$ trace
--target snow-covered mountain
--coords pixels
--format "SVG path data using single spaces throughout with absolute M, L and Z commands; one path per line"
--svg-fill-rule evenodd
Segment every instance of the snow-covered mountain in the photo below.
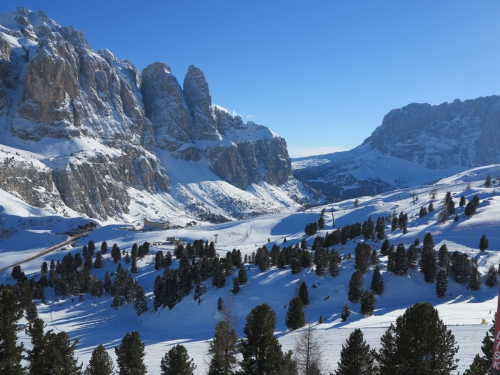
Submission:
M 430 182 L 472 168 L 500 162 L 500 96 L 491 96 L 462 101 L 458 100 L 436 106 L 415 103 L 391 111 L 385 116 L 381 125 L 359 146 L 350 151 L 293 160 L 293 173 L 295 177 L 322 192 L 331 198 L 349 198 L 376 194 L 396 188 Z
M 116 58 L 109 50 L 93 51 L 82 32 L 70 27 L 60 26 L 40 11 L 33 12 L 21 7 L 12 13 L 0 15 L 0 144 L 1 148 L 0 187 L 14 193 L 30 204 L 40 207 L 50 207 L 60 213 L 73 211 L 104 220 L 127 220 L 135 204 L 145 206 L 144 199 L 157 205 L 147 214 L 170 211 L 194 210 L 205 214 L 209 211 L 226 216 L 243 216 L 299 207 L 304 202 L 316 202 L 320 195 L 293 179 L 285 140 L 267 128 L 232 116 L 219 106 L 212 105 L 207 82 L 201 70 L 193 66 L 189 67 L 182 89 L 166 63 L 154 63 L 140 73 L 130 61 Z M 220 205 L 225 200 L 232 204 Z

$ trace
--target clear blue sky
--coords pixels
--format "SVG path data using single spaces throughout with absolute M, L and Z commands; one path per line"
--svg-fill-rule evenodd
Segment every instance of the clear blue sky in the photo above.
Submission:
M 249 0 L 181 0 L 177 1 L 85 0 L 25 0 L 21 2 L 1 0 L 0 12 L 9 12 L 21 5 L 33 10 L 43 10 L 60 25 L 72 25 L 84 31 L 93 49 L 109 48 L 117 57 L 130 59 L 140 70 L 157 60 L 167 63 L 181 83 L 189 65 L 194 64 L 203 70 L 209 84 L 213 102 L 256 122 L 268 126 L 287 140 L 291 156 L 322 153 L 335 149 L 350 149 L 360 144 L 382 121 L 386 112 L 413 102 L 441 103 L 468 99 L 500 93 L 500 1 L 419 1 Z

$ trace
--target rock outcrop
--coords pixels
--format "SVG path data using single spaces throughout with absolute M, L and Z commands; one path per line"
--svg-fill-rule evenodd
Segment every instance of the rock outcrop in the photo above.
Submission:
M 14 169 L 0 171 L 0 182 L 4 188 L 19 195 L 29 203 L 43 207 L 52 199 L 90 217 L 105 219 L 126 214 L 131 200 L 128 190 L 133 188 L 148 194 L 167 193 L 171 190 L 169 175 L 157 155 L 158 150 L 176 159 L 200 164 L 227 182 L 244 190 L 252 184 L 263 182 L 273 185 L 283 184 L 291 178 L 291 165 L 284 139 L 262 126 L 252 123 L 244 124 L 240 117 L 233 117 L 226 111 L 212 104 L 208 84 L 202 71 L 191 65 L 181 86 L 165 63 L 153 63 L 140 73 L 132 63 L 124 59 L 118 59 L 108 50 L 93 51 L 82 32 L 70 27 L 60 26 L 41 11 L 33 12 L 21 7 L 13 13 L 2 15 L 0 33 L 0 134 L 19 140 L 26 150 L 36 149 L 42 161 L 51 172 L 37 172 L 23 162 L 15 167 L 16 179 L 9 175 Z M 35 182 L 38 193 L 30 193 L 19 182 L 23 180 Z M 42 190 L 52 192 L 43 196 Z M 51 141 L 59 146 L 50 146 Z
M 212 105 L 208 84 L 202 71 L 194 66 L 190 66 L 184 80 L 182 89 L 167 64 L 154 63 L 143 70 L 141 90 L 143 97 L 146 114 L 153 124 L 155 129 L 157 147 L 168 151 L 176 158 L 188 161 L 198 161 L 203 157 L 207 159 L 213 172 L 226 181 L 245 190 L 250 184 L 262 181 L 275 185 L 285 183 L 291 176 L 291 164 L 284 139 L 271 132 L 268 128 L 249 122 L 245 124 L 239 116 L 234 117 L 220 107 Z

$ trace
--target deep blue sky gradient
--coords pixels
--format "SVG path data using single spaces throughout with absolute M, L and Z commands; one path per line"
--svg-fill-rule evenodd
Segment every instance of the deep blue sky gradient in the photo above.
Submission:
M 267 126 L 286 139 L 292 156 L 317 153 L 334 148 L 350 149 L 361 143 L 382 121 L 386 112 L 413 102 L 441 103 L 468 99 L 500 93 L 500 1 L 417 1 L 249 0 L 184 0 L 180 1 L 82 0 L 23 1 L 3 0 L 0 4 L 0 12 L 11 12 L 21 5 L 33 10 L 43 10 L 60 25 L 72 25 L 84 31 L 93 49 L 108 48 L 119 58 L 127 58 L 140 69 L 156 61 L 166 62 L 181 83 L 189 65 L 194 64 L 203 70 L 209 84 L 213 102 L 256 122 Z

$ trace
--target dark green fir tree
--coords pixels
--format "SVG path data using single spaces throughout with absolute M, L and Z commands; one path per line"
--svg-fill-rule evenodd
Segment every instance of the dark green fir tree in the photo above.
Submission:
M 359 328 L 354 330 L 346 341 L 346 344 L 342 346 L 342 349 L 340 355 L 340 361 L 338 362 L 338 366 L 335 372 L 335 375 L 350 375 L 371 374 L 375 374 L 374 359 L 371 353 L 370 347 L 364 339 L 362 331 Z
M 343 308 L 341 314 L 341 320 L 345 322 L 350 315 L 350 309 L 347 303 L 343 306 Z
M 380 270 L 378 266 L 376 266 L 373 273 L 370 289 L 376 294 L 380 296 L 383 294 L 384 290 L 384 284 L 382 276 Z
M 300 286 L 298 297 L 300 298 L 304 306 L 308 305 L 309 303 L 309 298 L 307 286 L 305 282 L 303 280 Z
M 289 304 L 288 309 L 285 320 L 285 324 L 287 328 L 293 331 L 304 326 L 306 322 L 305 321 L 304 306 L 300 297 L 294 297 Z
M 243 358 L 240 364 L 242 370 L 244 374 L 280 374 L 285 357 L 282 352 L 281 345 L 275 337 L 274 332 L 276 325 L 276 314 L 268 304 L 261 304 L 252 309 L 246 319 L 246 324 L 243 330 L 245 337 L 240 340 L 239 348 Z
M 447 291 L 447 273 L 446 269 L 441 268 L 438 272 L 437 274 L 436 281 L 436 294 L 438 298 L 441 298 L 445 296 Z
M 363 289 L 362 289 L 364 281 L 362 272 L 360 270 L 356 270 L 351 277 L 349 284 L 348 298 L 350 302 L 357 303 L 361 298 L 363 293 Z
M 108 353 L 103 345 L 99 345 L 93 352 L 90 360 L 84 372 L 84 375 L 110 375 L 114 373 L 114 367 L 112 359 Z
M 396 323 L 391 325 L 381 339 L 380 349 L 374 353 L 380 375 L 389 375 L 402 373 L 409 374 L 450 374 L 456 370 L 458 359 L 454 358 L 458 350 L 454 336 L 439 317 L 438 311 L 428 302 L 415 304 L 407 309 L 403 315 L 397 318 Z
M 23 356 L 23 344 L 17 345 L 17 333 L 20 329 L 17 323 L 23 316 L 22 308 L 16 295 L 10 288 L 4 287 L 1 292 L 0 297 L 0 374 L 24 375 L 24 369 L 21 363 Z
M 145 343 L 141 340 L 139 332 L 133 331 L 126 334 L 119 346 L 115 348 L 115 352 L 119 369 L 118 374 L 121 375 L 127 375 L 131 374 L 138 375 L 143 375 L 148 372 L 143 360 L 145 355 Z
M 188 353 L 186 349 L 183 345 L 178 344 L 169 350 L 161 360 L 161 375 L 193 375 L 196 365 L 193 364 L 193 360 L 189 358 Z

